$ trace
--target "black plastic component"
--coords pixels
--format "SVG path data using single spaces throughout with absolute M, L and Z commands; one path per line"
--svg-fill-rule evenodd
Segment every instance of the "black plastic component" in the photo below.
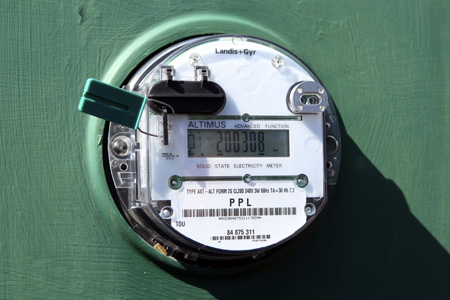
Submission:
M 182 81 L 169 80 L 157 82 L 150 87 L 146 95 L 148 99 L 154 99 L 166 103 L 172 107 L 176 114 L 216 114 L 222 110 L 225 105 L 226 97 L 224 90 L 216 83 L 209 81 Z M 150 102 L 151 109 L 156 113 L 162 114 L 164 105 L 156 102 Z
M 163 111 L 163 139 L 164 145 L 168 145 L 168 121 L 167 110 L 164 106 Z

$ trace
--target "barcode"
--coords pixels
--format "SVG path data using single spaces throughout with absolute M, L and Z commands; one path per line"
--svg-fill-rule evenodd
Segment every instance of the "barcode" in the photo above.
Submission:
M 233 236 L 211 236 L 211 240 L 215 241 L 230 240 L 253 240 L 270 239 L 271 236 L 269 235 L 240 235 L 236 236 L 232 235 Z
M 184 209 L 182 212 L 183 217 L 188 218 L 215 217 L 226 217 L 249 216 L 275 216 L 292 215 L 296 215 L 296 207 L 273 207 L 269 208 L 233 208 L 211 209 Z

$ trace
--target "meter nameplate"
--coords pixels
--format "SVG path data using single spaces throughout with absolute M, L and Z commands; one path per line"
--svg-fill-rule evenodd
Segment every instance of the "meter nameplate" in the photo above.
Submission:
M 176 212 L 172 218 L 172 225 L 181 233 L 198 242 L 211 247 L 239 251 L 251 250 L 275 244 L 291 235 L 305 224 L 306 216 L 303 211 L 306 203 L 306 192 L 289 181 L 275 182 L 265 181 L 248 184 L 243 182 L 236 182 L 232 184 L 225 182 L 186 182 L 182 190 L 173 192 L 172 197 L 172 206 Z

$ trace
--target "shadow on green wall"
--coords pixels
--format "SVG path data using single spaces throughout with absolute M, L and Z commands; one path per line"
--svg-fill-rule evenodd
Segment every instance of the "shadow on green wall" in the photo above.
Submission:
M 349 136 L 342 130 L 343 156 L 339 181 L 334 193 L 314 230 L 304 242 L 290 245 L 284 250 L 283 257 L 263 269 L 235 277 L 205 279 L 189 277 L 185 274 L 173 273 L 177 278 L 208 291 L 215 297 L 221 299 L 265 299 L 296 298 L 319 299 L 441 299 L 449 294 L 450 272 L 450 255 L 410 212 L 404 195 L 395 183 L 385 178 L 365 156 Z

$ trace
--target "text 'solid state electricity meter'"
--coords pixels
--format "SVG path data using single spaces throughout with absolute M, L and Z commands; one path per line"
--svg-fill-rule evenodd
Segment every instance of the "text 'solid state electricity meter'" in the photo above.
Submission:
M 112 192 L 128 222 L 143 239 L 162 253 L 178 260 L 200 266 L 226 266 L 246 263 L 259 259 L 296 236 L 310 224 L 320 212 L 327 200 L 327 186 L 336 182 L 340 159 L 339 130 L 336 113 L 324 87 L 297 57 L 276 45 L 253 37 L 219 35 L 194 38 L 181 42 L 153 56 L 119 89 L 94 80 L 89 80 L 79 106 L 80 110 L 109 120 L 107 151 L 108 170 L 114 185 Z

